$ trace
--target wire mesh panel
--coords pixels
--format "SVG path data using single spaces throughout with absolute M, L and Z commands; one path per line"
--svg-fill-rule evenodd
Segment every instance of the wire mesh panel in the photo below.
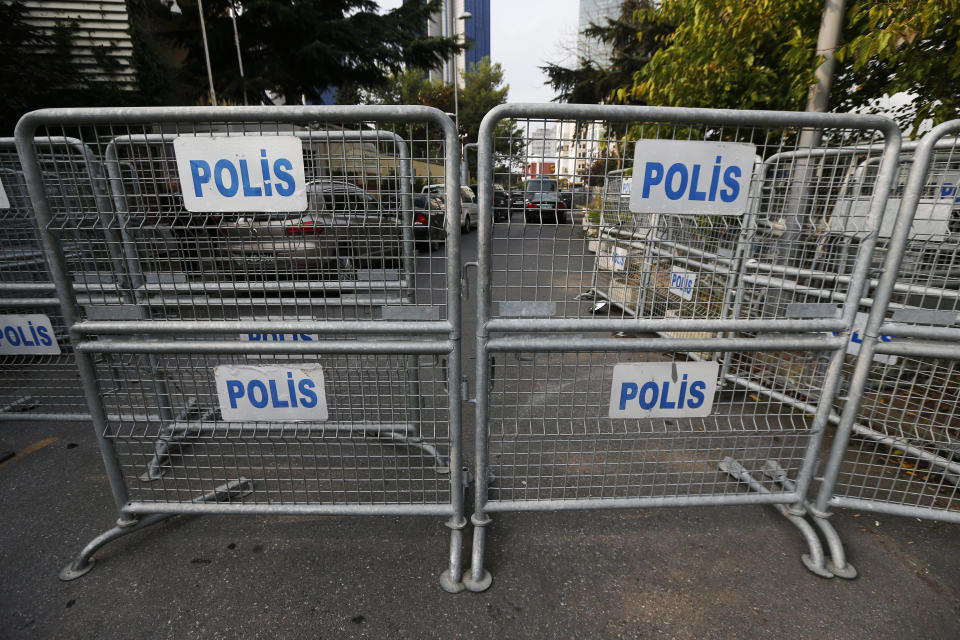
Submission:
M 138 527 L 152 523 L 155 515 L 189 512 L 448 514 L 453 532 L 444 588 L 461 589 L 459 559 L 463 517 L 459 443 L 459 207 L 455 137 L 449 118 L 431 108 L 345 108 L 68 110 L 37 112 L 24 118 L 18 141 L 34 203 L 54 256 L 54 272 L 69 328 L 78 338 L 79 361 L 117 504 L 124 518 L 140 517 Z M 72 195 L 98 188 L 98 178 L 41 168 L 42 147 L 31 136 L 80 138 L 102 162 L 105 195 L 80 207 L 66 206 Z M 93 550 L 88 547 L 65 573 L 66 578 L 87 571 Z M 96 238 L 76 256 L 68 251 L 71 240 Z M 414 192 L 439 182 L 445 189 L 427 196 Z M 85 282 L 84 295 L 75 294 L 70 282 Z
M 908 178 L 898 182 L 893 194 L 902 204 L 895 228 L 891 224 L 887 235 L 891 237 L 878 278 L 873 309 L 864 326 L 846 404 L 816 507 L 823 511 L 829 504 L 960 522 L 957 488 L 960 478 L 960 301 L 960 199 L 956 196 L 960 175 L 960 143 L 956 137 L 960 122 L 942 124 L 921 141 L 910 161 Z
M 0 222 L 3 230 L 0 239 L 0 355 L 0 420 L 88 420 L 85 401 L 72 355 L 72 349 L 59 308 L 17 153 L 14 138 L 2 138 L 0 142 Z M 81 174 L 92 170 L 86 148 L 77 140 L 46 140 L 47 150 L 42 157 L 43 167 L 59 164 Z
M 493 511 L 766 502 L 803 506 L 865 281 L 899 147 L 899 132 L 887 118 L 780 113 L 563 105 L 507 105 L 487 114 L 480 138 L 480 297 L 478 303 L 477 477 L 488 477 L 490 487 L 477 495 L 473 566 L 466 586 L 481 591 L 490 583 L 482 564 L 486 514 Z M 524 190 L 525 206 L 505 222 L 491 223 L 488 212 L 496 185 Z M 830 233 L 835 219 L 857 244 L 850 252 L 835 250 Z M 881 157 L 880 170 L 855 183 L 850 177 L 862 159 Z M 838 193 L 845 189 L 851 200 L 869 200 L 866 208 L 833 208 Z M 598 194 L 578 201 L 574 194 L 593 188 Z M 811 563 L 829 576 L 820 558 Z

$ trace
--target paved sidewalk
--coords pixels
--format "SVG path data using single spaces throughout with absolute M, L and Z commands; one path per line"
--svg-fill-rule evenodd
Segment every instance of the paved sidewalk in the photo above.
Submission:
M 960 537 L 956 526 L 853 512 L 839 512 L 834 521 L 861 576 L 856 581 L 824 580 L 807 573 L 799 561 L 803 543 L 795 530 L 769 506 L 496 515 L 488 541 L 488 559 L 495 581 L 485 594 L 446 595 L 437 584 L 447 549 L 447 530 L 434 518 L 258 517 L 180 517 L 112 543 L 97 554 L 98 564 L 87 576 L 70 583 L 59 582 L 56 574 L 87 541 L 111 525 L 115 516 L 92 430 L 88 425 L 24 424 L 0 424 L 0 449 L 25 450 L 52 437 L 59 439 L 0 466 L 0 568 L 0 638 L 453 638 L 643 638 L 655 636 L 685 638 L 776 637 L 787 638 L 960 638 Z

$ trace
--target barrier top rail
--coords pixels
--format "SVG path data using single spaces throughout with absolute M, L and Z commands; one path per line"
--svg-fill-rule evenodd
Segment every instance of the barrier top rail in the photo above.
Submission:
M 837 262 L 838 275 L 854 274 L 865 275 L 866 271 L 857 267 L 866 264 L 875 242 L 886 195 L 898 169 L 901 134 L 895 122 L 883 116 L 763 111 L 748 111 L 609 105 L 547 105 L 520 103 L 497 106 L 487 114 L 481 126 L 479 154 L 482 176 L 479 194 L 481 210 L 489 210 L 493 202 L 492 192 L 495 126 L 502 120 L 603 121 L 609 123 L 629 123 L 641 126 L 640 140 L 732 140 L 753 142 L 761 161 L 772 152 L 782 152 L 797 142 L 788 142 L 788 136 L 798 136 L 805 129 L 840 129 L 844 132 L 860 132 L 884 139 L 882 168 L 877 177 L 877 190 L 865 219 L 855 264 L 841 264 L 841 255 L 830 259 Z M 524 319 L 505 317 L 489 307 L 492 285 L 490 259 L 480 251 L 480 301 L 485 313 L 495 313 L 496 317 L 481 317 L 481 323 L 491 331 L 536 331 L 643 330 L 648 322 L 659 322 L 659 318 L 606 319 L 602 320 L 584 317 L 574 309 L 556 312 L 560 317 L 544 317 L 533 326 Z M 832 301 L 843 307 L 838 319 L 843 326 L 849 326 L 857 314 L 857 298 L 864 284 L 862 276 L 848 278 L 834 277 L 837 289 Z M 822 330 L 823 318 L 784 317 L 783 308 L 770 305 L 763 318 L 769 331 Z M 738 221 L 732 216 L 715 216 L 718 224 L 704 232 L 718 236 L 726 230 L 737 237 L 755 223 L 748 213 Z M 794 218 L 801 216 L 802 190 L 821 184 L 804 174 L 793 179 L 791 207 L 783 213 Z M 800 250 L 800 242 L 789 234 L 780 240 L 778 268 L 787 271 L 801 267 L 790 254 Z M 737 330 L 739 321 L 753 320 L 753 317 L 719 317 L 699 318 L 717 330 Z M 657 213 L 643 214 L 651 219 L 634 217 L 648 235 L 669 222 L 656 222 Z M 553 286 L 548 282 L 534 284 L 532 276 L 521 285 L 509 285 L 513 292 L 526 290 L 543 292 Z M 754 276 L 751 289 L 772 287 L 776 280 L 766 276 Z M 692 253 L 679 259 L 696 271 L 705 268 Z M 743 268 L 752 269 L 769 261 L 764 257 L 748 256 Z M 480 245 L 487 246 L 491 237 L 492 226 L 480 225 Z M 627 144 L 640 143 L 621 130 L 619 138 Z M 761 196 L 753 191 L 757 179 L 752 179 L 749 199 L 755 202 Z M 699 250 L 708 251 L 717 242 L 702 240 Z M 698 132 L 681 128 L 685 125 L 706 127 Z M 646 251 L 661 250 L 648 243 Z M 673 253 L 664 241 L 662 250 Z M 793 149 L 799 155 L 811 150 Z M 870 144 L 860 143 L 858 148 L 870 148 Z

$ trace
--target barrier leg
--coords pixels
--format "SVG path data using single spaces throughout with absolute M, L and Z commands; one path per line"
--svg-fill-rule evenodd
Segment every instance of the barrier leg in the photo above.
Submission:
M 790 512 L 789 508 L 784 505 L 778 504 L 774 507 L 800 531 L 808 546 L 808 553 L 801 556 L 801 560 L 805 567 L 813 573 L 823 578 L 832 578 L 833 575 L 826 566 L 822 545 L 814 529 L 803 517 Z M 741 464 L 732 458 L 727 457 L 720 463 L 719 468 L 729 475 L 747 484 L 751 490 L 760 493 L 770 493 L 770 490 L 754 478 L 750 474 Z
M 473 536 L 471 567 L 464 575 L 463 581 L 466 588 L 473 592 L 483 592 L 492 585 L 492 576 L 483 566 L 485 535 L 486 527 L 491 523 L 491 519 L 485 514 L 474 513 L 471 517 L 471 523 L 474 527 Z
M 111 541 L 141 530 L 168 519 L 177 514 L 163 513 L 152 514 L 141 517 L 123 513 L 115 526 L 91 540 L 71 563 L 60 572 L 59 576 L 62 581 L 71 581 L 84 575 L 92 569 L 95 561 L 93 554 Z M 240 478 L 217 487 L 212 491 L 193 500 L 193 502 L 213 502 L 232 501 L 249 495 L 254 488 L 251 480 Z
M 463 531 L 466 526 L 466 519 L 462 517 L 453 517 L 445 524 L 451 531 L 449 558 L 449 567 L 441 574 L 440 581 L 442 589 L 449 593 L 458 593 L 463 591 L 465 587 L 464 577 L 462 569 L 462 553 Z
M 858 575 L 854 566 L 846 561 L 844 549 L 841 539 L 835 529 L 828 520 L 829 514 L 818 513 L 811 504 L 806 503 L 806 509 L 811 518 L 823 535 L 827 543 L 831 558 L 826 564 L 826 568 L 836 577 L 847 579 L 853 579 Z M 769 477 L 789 491 L 795 491 L 796 487 L 795 483 L 789 479 L 781 466 L 775 460 L 767 460 L 764 470 L 764 474 Z

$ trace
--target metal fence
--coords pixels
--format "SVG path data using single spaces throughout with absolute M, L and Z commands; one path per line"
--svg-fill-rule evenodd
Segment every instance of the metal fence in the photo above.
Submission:
M 89 421 L 81 385 L 73 360 L 72 350 L 52 283 L 13 138 L 1 138 L 0 146 L 0 225 L 4 231 L 0 235 L 0 359 L 0 420 L 23 422 L 39 420 Z M 37 141 L 42 169 L 47 172 L 56 167 L 74 174 L 90 175 L 98 170 L 97 164 L 80 140 L 51 138 Z M 76 243 L 68 242 L 66 251 L 76 251 Z M 77 194 L 77 199 L 94 197 L 93 193 Z
M 446 590 L 460 591 L 463 485 L 460 444 L 460 290 L 458 141 L 451 121 L 438 110 L 416 107 L 285 107 L 67 110 L 44 110 L 24 116 L 17 128 L 17 144 L 94 425 L 120 517 L 116 527 L 93 539 L 61 576 L 69 580 L 90 570 L 96 550 L 111 540 L 179 513 L 405 514 L 446 515 L 451 532 L 448 566 L 440 581 Z M 41 140 L 69 137 L 83 141 L 106 170 L 102 177 L 44 167 Z M 413 193 L 418 183 L 445 183 L 445 201 Z M 73 194 L 99 190 L 102 179 L 106 196 L 76 203 Z M 86 283 L 83 297 L 74 290 L 73 282 Z
M 777 505 L 803 533 L 810 549 L 803 562 L 820 575 L 831 576 L 817 533 L 802 514 L 843 367 L 847 340 L 854 326 L 889 188 L 896 174 L 900 137 L 894 122 L 880 117 L 633 107 L 558 105 L 505 105 L 488 114 L 481 129 L 477 374 L 477 476 L 490 484 L 476 495 L 472 567 L 464 582 L 470 590 L 484 590 L 492 580 L 483 565 L 488 514 L 495 511 L 764 503 Z M 764 191 L 765 175 L 787 154 L 808 158 L 816 154 L 803 129 L 816 130 L 826 147 L 854 146 L 879 150 L 882 161 L 872 179 L 849 185 L 851 198 L 869 200 L 869 207 L 833 211 L 856 244 L 853 252 L 833 250 L 809 218 L 810 204 L 827 198 L 836 181 L 811 161 L 795 162 L 778 176 L 779 199 Z M 631 188 L 619 190 L 615 206 L 574 212 L 551 194 L 593 164 L 599 148 L 609 160 L 604 172 L 632 168 Z M 528 194 L 523 219 L 493 225 L 489 215 L 493 183 L 512 184 L 523 170 Z M 599 270 L 623 281 L 623 305 L 635 308 L 635 317 L 608 317 L 594 300 Z M 730 375 L 764 379 L 771 388 L 762 395 L 729 383 Z M 805 368 L 805 376 L 788 375 L 795 364 Z M 525 140 L 525 150 L 517 152 L 515 139 Z
M 938 125 L 917 145 L 907 177 L 893 194 L 902 201 L 873 298 L 869 317 L 862 332 L 854 371 L 846 394 L 837 432 L 813 512 L 819 518 L 826 519 L 832 506 L 960 523 L 960 500 L 956 497 L 960 481 L 958 404 L 960 400 L 960 200 L 956 195 L 960 176 L 960 120 Z

